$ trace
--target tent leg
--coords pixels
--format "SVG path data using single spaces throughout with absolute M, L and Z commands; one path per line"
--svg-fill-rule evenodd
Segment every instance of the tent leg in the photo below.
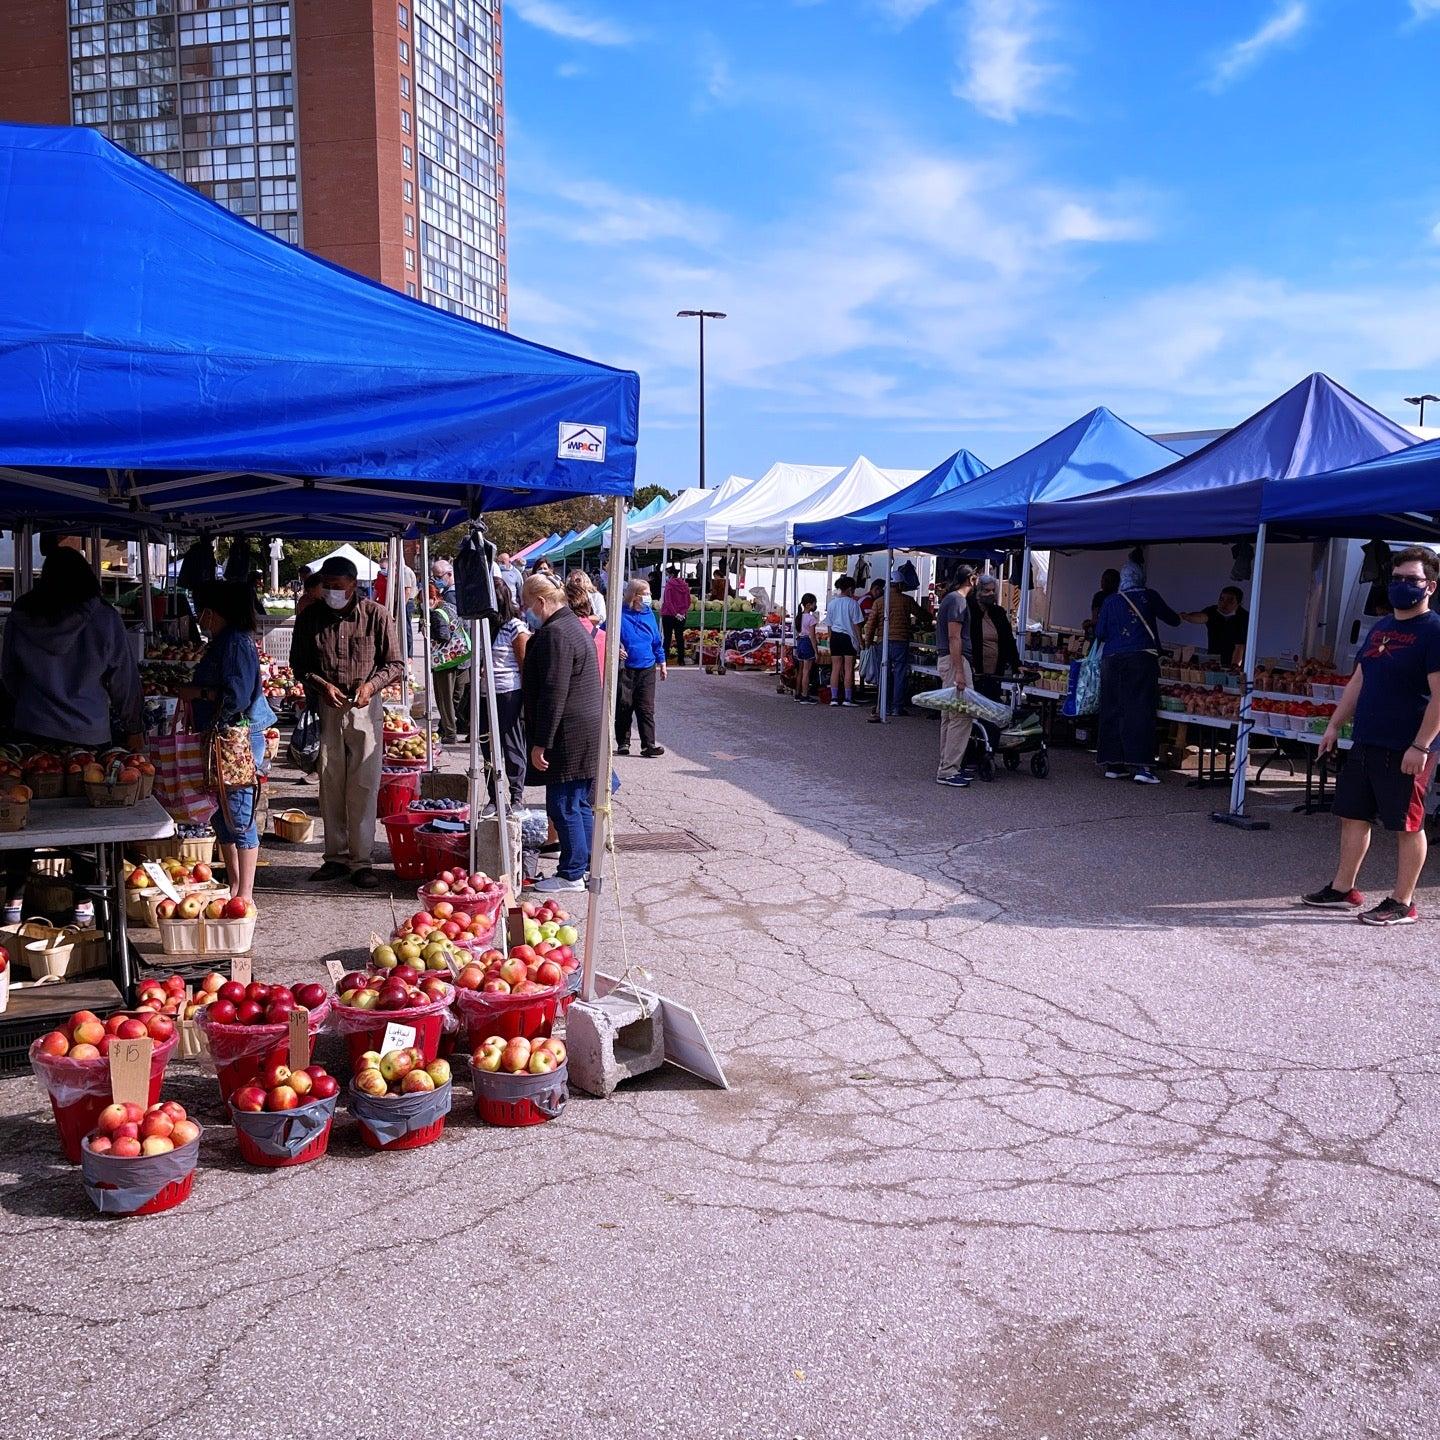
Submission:
M 1230 809 L 1225 812 L 1214 812 L 1212 818 L 1217 822 L 1248 830 L 1269 830 L 1270 823 L 1247 814 L 1245 808 L 1249 739 L 1252 728 L 1252 703 L 1267 526 L 1262 521 L 1257 530 L 1244 663 L 1244 674 L 1234 755 Z
M 420 619 L 423 652 L 427 769 L 431 771 L 437 769 L 433 746 L 433 734 L 432 717 L 434 705 L 429 590 L 430 563 L 429 556 L 428 531 L 424 531 L 420 539 L 420 569 L 417 599 Z
M 490 772 L 494 780 L 494 801 L 502 866 L 501 879 L 508 884 L 511 878 L 511 855 L 508 842 L 508 788 L 499 725 L 492 654 L 492 639 L 489 619 L 479 620 L 480 639 L 484 655 L 485 698 L 490 739 Z M 475 813 L 472 809 L 472 835 L 475 827 Z M 475 677 L 472 672 L 472 690 L 475 684 Z M 518 884 L 513 893 L 518 893 Z
M 1017 614 L 1020 637 L 1019 647 L 1023 656 L 1028 630 L 1030 599 L 1031 549 L 1027 540 L 1023 548 L 1021 565 L 1022 569 L 1020 580 L 1020 596 Z
M 468 797 L 471 817 L 470 838 L 469 869 L 473 873 L 477 867 L 478 853 L 478 819 L 483 806 L 480 798 L 482 793 L 479 731 L 480 727 L 480 692 L 479 665 L 482 654 L 480 649 L 481 637 L 479 620 L 470 620 L 471 659 L 470 664 Z
M 90 540 L 91 544 L 91 564 L 97 577 L 103 578 L 102 559 L 103 540 L 101 526 L 93 526 L 91 532 Z
M 706 618 L 708 599 L 709 543 L 702 545 L 702 554 L 699 589 L 700 622 L 699 633 L 699 650 L 698 654 L 699 668 L 704 671 L 704 651 L 707 633 L 706 626 Z
M 611 828 L 611 780 L 615 705 L 619 666 L 619 643 L 606 645 L 605 671 L 602 680 L 601 732 L 593 798 L 594 816 L 587 904 L 587 917 L 583 941 L 582 999 L 588 1002 L 594 999 L 595 948 L 606 863 L 606 840 Z M 619 615 L 623 604 L 623 584 L 613 565 L 610 571 L 607 598 L 607 615 Z M 622 498 L 616 497 L 613 510 L 612 543 L 617 551 L 623 545 L 626 520 L 625 505 Z M 618 637 L 618 627 L 612 634 Z
M 11 533 L 14 549 L 12 573 L 13 579 L 14 599 L 30 591 L 34 586 L 33 563 L 33 525 L 27 521 Z
M 725 552 L 724 593 L 722 604 L 722 620 L 717 651 L 716 673 L 724 675 L 725 671 L 725 640 L 728 629 L 728 614 L 732 575 L 731 562 L 731 551 L 727 544 Z
M 885 585 L 883 593 L 882 640 L 881 667 L 878 710 L 882 724 L 888 724 L 889 696 L 889 656 L 891 601 L 891 580 L 894 570 L 894 551 L 892 547 L 887 550 Z
M 151 553 L 149 532 L 142 532 L 138 543 L 141 581 L 140 612 L 143 632 L 148 646 L 154 632 Z

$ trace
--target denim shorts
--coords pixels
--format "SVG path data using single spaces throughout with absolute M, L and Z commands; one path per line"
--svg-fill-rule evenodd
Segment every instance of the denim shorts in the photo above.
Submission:
M 233 844 L 239 849 L 250 850 L 258 848 L 259 842 L 256 815 L 259 785 L 231 791 L 218 807 L 211 821 L 218 840 L 223 844 Z M 258 773 L 263 774 L 268 771 L 264 730 L 251 729 L 251 743 Z
M 816 657 L 816 651 L 813 643 L 810 638 L 802 636 L 795 641 L 795 657 L 799 662 L 814 661 Z

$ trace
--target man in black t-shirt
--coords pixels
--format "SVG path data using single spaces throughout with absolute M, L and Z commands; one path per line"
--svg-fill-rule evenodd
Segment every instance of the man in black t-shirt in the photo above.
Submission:
M 1198 611 L 1182 612 L 1181 618 L 1188 623 L 1205 625 L 1207 632 L 1207 650 L 1216 655 L 1222 666 L 1242 664 L 1250 614 L 1242 605 L 1243 595 L 1238 587 L 1229 584 L 1221 590 L 1217 603 Z
M 1332 809 L 1341 820 L 1340 860 L 1333 883 L 1302 897 L 1305 905 L 1359 911 L 1364 898 L 1355 886 L 1376 819 L 1397 835 L 1397 879 L 1391 895 L 1358 917 L 1370 925 L 1404 925 L 1418 919 L 1413 895 L 1426 859 L 1425 800 L 1435 772 L 1440 734 L 1440 616 L 1429 608 L 1440 577 L 1440 561 L 1428 548 L 1416 546 L 1395 555 L 1388 592 L 1394 614 L 1376 621 L 1361 648 L 1356 669 L 1321 741 L 1321 754 L 1336 749 L 1341 728 L 1353 718 L 1353 748 L 1338 779 Z

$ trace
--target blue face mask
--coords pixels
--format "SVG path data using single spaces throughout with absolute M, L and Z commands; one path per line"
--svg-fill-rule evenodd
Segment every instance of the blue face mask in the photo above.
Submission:
M 1388 587 L 1388 598 L 1393 608 L 1398 611 L 1413 609 L 1422 602 L 1426 594 L 1426 583 L 1421 581 L 1402 578 L 1391 581 Z
M 524 617 L 529 627 L 533 631 L 538 631 L 543 625 L 543 618 L 530 608 L 526 608 Z

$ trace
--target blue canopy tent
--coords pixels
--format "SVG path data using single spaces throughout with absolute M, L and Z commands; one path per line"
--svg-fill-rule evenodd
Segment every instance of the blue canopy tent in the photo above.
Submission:
M 76 500 L 90 499 L 173 523 L 199 524 L 217 508 L 226 527 L 283 533 L 286 521 L 333 512 L 363 532 L 411 522 L 446 523 L 458 516 L 588 494 L 631 494 L 638 421 L 638 378 L 447 314 L 287 245 L 86 129 L 0 125 L 0 227 L 8 260 L 0 284 L 0 478 Z
M 886 522 L 892 514 L 946 494 L 989 472 L 989 467 L 965 449 L 960 449 L 921 478 L 905 488 L 846 515 L 815 521 L 797 523 L 794 528 L 795 545 L 800 548 L 833 554 L 875 551 L 887 548 Z
M 564 354 L 432 308 L 275 239 L 87 129 L 0 125 L 0 227 L 7 263 L 0 273 L 0 512 L 29 520 L 119 526 L 366 538 L 434 528 L 489 511 L 597 494 L 614 496 L 623 535 L 623 497 L 633 494 L 639 389 L 637 375 Z M 586 934 L 585 993 L 590 995 L 597 886 Z M 604 724 L 596 786 L 609 783 L 609 725 Z M 596 816 L 595 854 L 603 856 L 603 808 Z M 606 713 L 616 685 L 613 663 L 605 675 Z M 504 831 L 503 783 L 496 798 Z
M 1260 523 L 1265 482 L 1311 476 L 1412 446 L 1415 437 L 1324 375 L 1314 373 L 1203 448 L 1140 479 L 1097 495 L 1057 500 L 1047 496 L 1030 507 L 1026 534 L 1035 548 L 1252 536 Z
M 1100 495 L 1031 506 L 1027 534 L 1032 545 L 1053 547 L 1254 537 L 1255 553 L 1230 810 L 1215 818 L 1247 826 L 1255 825 L 1244 812 L 1252 694 L 1267 531 L 1264 508 L 1267 495 L 1297 496 L 1316 488 L 1312 476 L 1410 448 L 1415 437 L 1321 373 L 1313 373 L 1237 426 L 1199 450 L 1153 474 Z M 1290 533 L 1314 534 L 1292 516 L 1285 526 Z M 1333 496 L 1334 483 L 1322 487 Z
M 1302 483 L 1292 480 L 1273 480 L 1263 487 L 1260 518 L 1274 531 L 1321 535 L 1435 542 L 1440 536 L 1440 442 L 1439 438 L 1366 461 L 1310 477 Z

